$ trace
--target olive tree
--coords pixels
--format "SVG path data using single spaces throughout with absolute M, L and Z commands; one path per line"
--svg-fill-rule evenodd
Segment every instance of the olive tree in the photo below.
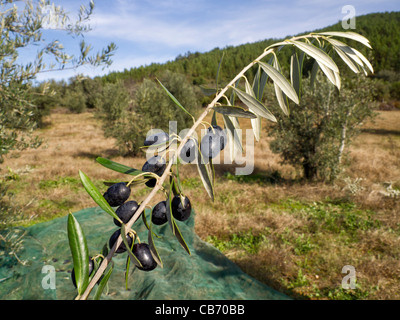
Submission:
M 100 52 L 91 55 L 91 46 L 86 44 L 82 36 L 90 30 L 88 22 L 94 10 L 94 2 L 90 1 L 87 6 L 81 6 L 75 20 L 60 6 L 56 6 L 51 1 L 43 0 L 38 1 L 28 0 L 24 1 L 8 0 L 0 0 L 0 162 L 3 161 L 5 155 L 12 150 L 38 146 L 40 142 L 38 138 L 34 136 L 33 131 L 37 125 L 37 109 L 34 103 L 34 90 L 32 90 L 32 82 L 38 74 L 58 70 L 75 69 L 83 65 L 88 64 L 95 66 L 106 66 L 112 63 L 111 57 L 116 48 L 113 42 Z M 45 31 L 50 28 L 65 33 L 79 41 L 79 54 L 73 54 L 71 48 L 65 48 L 59 40 L 47 40 Z M 21 55 L 29 53 L 29 61 L 22 61 Z
M 318 77 L 312 87 L 309 80 L 305 81 L 302 90 L 302 98 L 299 105 L 292 105 L 290 117 L 277 113 L 277 124 L 271 127 L 267 134 L 273 138 L 270 143 L 271 150 L 282 156 L 282 162 L 302 169 L 304 179 L 311 181 L 317 179 L 325 181 L 333 181 L 340 172 L 343 156 L 346 149 L 360 131 L 360 126 L 365 120 L 373 117 L 372 98 L 373 87 L 369 80 L 360 78 L 355 81 L 348 83 L 347 81 L 342 84 L 340 91 L 325 79 L 321 79 Z
M 186 128 L 190 125 L 191 117 L 184 113 L 179 112 L 172 101 L 168 97 L 160 86 L 150 79 L 145 79 L 131 94 L 127 89 L 122 80 L 118 80 L 114 83 L 106 83 L 103 87 L 96 104 L 97 110 L 96 115 L 101 121 L 105 137 L 115 137 L 119 152 L 124 155 L 137 155 L 140 151 L 141 144 L 145 139 L 147 131 L 152 128 L 162 129 L 168 131 L 169 127 L 169 121 L 175 121 L 182 128 Z M 191 113 L 196 112 L 198 103 L 195 91 L 192 86 L 184 75 L 168 71 L 160 75 L 160 80 L 177 99 L 182 102 Z
M 196 119 L 175 96 L 159 81 L 161 87 L 182 112 L 191 117 L 193 125 L 182 135 L 173 134 L 169 135 L 162 131 L 147 137 L 141 146 L 148 152 L 150 148 L 156 154 L 145 162 L 142 168 L 138 169 L 100 157 L 96 161 L 105 167 L 131 177 L 129 181 L 114 182 L 103 194 L 83 171 L 78 172 L 84 187 L 93 200 L 112 218 L 110 222 L 120 226 L 99 253 L 90 255 L 84 231 L 73 214 L 68 214 L 68 237 L 73 260 L 74 276 L 77 292 L 76 299 L 86 300 L 96 285 L 94 298 L 99 298 L 113 270 L 112 260 L 115 254 L 127 253 L 126 275 L 131 261 L 134 267 L 145 272 L 163 266 L 162 257 L 158 254 L 153 225 L 162 222 L 171 228 L 172 234 L 190 255 L 190 250 L 179 228 L 179 222 L 190 218 L 189 212 L 192 206 L 180 183 L 179 166 L 191 162 L 196 165 L 207 194 L 214 202 L 213 160 L 227 144 L 240 147 L 240 140 L 236 139 L 239 126 L 238 117 L 250 118 L 255 140 L 261 139 L 261 118 L 274 122 L 278 121 L 275 116 L 261 101 L 267 81 L 271 80 L 274 84 L 277 103 L 284 114 L 288 116 L 288 99 L 299 105 L 299 93 L 302 85 L 301 64 L 305 58 L 315 60 L 317 70 L 322 70 L 332 84 L 340 88 L 339 68 L 328 53 L 336 51 L 346 64 L 351 65 L 355 70 L 372 68 L 369 62 L 362 54 L 336 38 L 349 38 L 370 47 L 368 40 L 364 37 L 352 32 L 325 32 L 309 34 L 291 38 L 268 47 L 245 67 L 224 87 L 217 86 L 213 91 L 214 98 L 201 114 Z M 280 70 L 278 57 L 281 47 L 288 47 L 292 49 L 290 65 L 290 78 L 285 77 Z M 132 203 L 130 188 L 134 185 L 144 183 L 149 187 L 149 195 L 139 204 Z M 140 216 L 148 223 L 148 234 L 147 243 L 138 241 L 134 225 Z M 165 194 L 164 204 L 152 204 L 153 197 L 160 191 Z M 200 125 L 206 128 L 206 133 L 201 140 L 196 138 L 195 131 Z M 254 80 L 250 84 L 245 74 L 256 67 Z M 243 103 L 244 107 L 234 106 L 235 96 Z M 213 113 L 211 124 L 204 120 L 209 113 Z M 132 209 L 127 212 L 125 208 L 129 202 Z M 224 124 L 217 122 L 222 116 Z M 153 208 L 149 211 L 144 211 L 148 206 Z M 234 158 L 239 153 L 231 153 Z M 192 151 L 196 157 L 191 158 Z

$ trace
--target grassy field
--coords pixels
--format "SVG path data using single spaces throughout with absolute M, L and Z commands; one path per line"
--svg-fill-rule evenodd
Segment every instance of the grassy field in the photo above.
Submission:
M 400 197 L 391 197 L 386 188 L 392 183 L 393 194 L 400 190 L 400 111 L 382 111 L 374 123 L 365 124 L 363 132 L 355 141 L 350 150 L 350 156 L 340 177 L 334 184 L 310 183 L 306 184 L 297 178 L 299 174 L 293 167 L 280 165 L 279 157 L 269 151 L 267 135 L 264 131 L 263 141 L 255 145 L 255 170 L 251 176 L 234 176 L 233 166 L 219 165 L 216 169 L 216 200 L 210 204 L 194 166 L 185 166 L 182 171 L 184 188 L 196 211 L 196 232 L 203 239 L 213 244 L 247 273 L 272 287 L 298 299 L 400 299 Z M 121 179 L 121 175 L 101 167 L 94 161 L 98 155 L 141 169 L 145 157 L 119 157 L 113 139 L 105 139 L 100 126 L 91 113 L 73 114 L 58 109 L 47 118 L 47 126 L 38 132 L 45 140 L 40 149 L 12 153 L 3 164 L 1 173 L 8 182 L 13 195 L 10 202 L 23 208 L 24 215 L 8 219 L 8 224 L 29 225 L 95 205 L 81 185 L 78 175 L 79 168 L 85 172 L 101 190 L 105 190 L 102 180 Z M 356 273 L 356 289 L 346 290 L 341 287 L 343 277 L 342 268 L 346 265 L 354 266 Z M 149 191 L 146 187 L 137 186 L 132 191 L 137 202 L 143 200 Z M 154 200 L 154 204 L 163 199 L 161 192 Z M 248 121 L 243 121 L 242 128 L 250 127 Z

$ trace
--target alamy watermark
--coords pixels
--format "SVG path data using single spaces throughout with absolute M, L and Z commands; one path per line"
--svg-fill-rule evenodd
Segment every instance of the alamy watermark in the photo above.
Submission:
M 252 129 L 248 129 L 244 130 L 240 129 L 235 129 L 233 132 L 224 128 L 226 136 L 226 140 L 224 141 L 225 147 L 223 148 L 224 152 L 217 155 L 212 158 L 212 163 L 216 165 L 220 164 L 231 165 L 236 165 L 235 170 L 235 175 L 250 175 L 254 169 L 254 159 L 255 155 L 254 150 L 254 134 Z M 169 135 L 170 139 L 164 143 L 158 144 L 154 147 L 149 147 L 146 151 L 146 159 L 149 160 L 157 154 L 167 154 L 167 148 L 174 150 L 178 147 L 178 140 L 184 137 L 190 129 L 184 129 L 177 133 L 177 121 L 169 121 Z M 202 151 L 201 140 L 207 133 L 207 129 L 201 129 L 200 136 L 195 132 L 191 135 L 191 138 L 196 140 L 200 145 L 200 152 Z M 208 159 L 197 157 L 197 153 L 199 150 L 195 149 L 196 155 L 192 155 L 188 157 L 195 159 L 190 164 L 196 164 L 199 158 L 201 158 L 203 163 L 208 163 Z M 163 132 L 159 129 L 152 129 L 147 132 L 147 138 L 155 134 Z M 187 159 L 180 157 L 181 163 L 190 163 Z M 243 143 L 244 139 L 245 136 L 245 143 Z
M 347 30 L 350 29 L 356 29 L 356 11 L 354 6 L 350 5 L 346 5 L 342 7 L 342 14 L 346 14 L 345 15 L 342 19 L 342 23 L 341 24 L 343 29 Z
M 56 271 L 53 265 L 44 265 L 42 268 L 41 273 L 44 274 L 45 274 L 42 279 L 41 284 L 43 289 L 45 290 L 52 289 L 50 290 L 55 290 L 56 288 Z
M 354 266 L 349 265 L 345 265 L 342 269 L 342 273 L 348 274 L 342 279 L 342 285 L 341 283 L 342 288 L 347 290 L 350 289 L 356 289 L 356 271 Z
M 41 8 L 42 19 L 41 24 L 42 22 L 42 28 L 45 29 L 58 29 L 60 24 L 58 11 L 59 9 L 54 4 L 50 5 L 46 5 Z

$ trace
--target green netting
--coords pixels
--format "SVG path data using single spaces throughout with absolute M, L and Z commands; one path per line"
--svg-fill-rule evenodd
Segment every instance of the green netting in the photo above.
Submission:
M 263 299 L 280 300 L 289 298 L 242 272 L 240 268 L 227 258 L 213 246 L 201 240 L 194 232 L 194 211 L 191 217 L 186 223 L 178 222 L 182 233 L 191 251 L 190 257 L 172 234 L 168 225 L 152 227 L 161 238 L 155 238 L 156 245 L 165 267 L 148 272 L 137 270 L 130 274 L 128 291 L 125 287 L 125 272 L 126 253 L 114 256 L 114 270 L 110 278 L 108 290 L 102 294 L 102 299 L 151 299 L 172 300 L 197 299 L 201 300 L 230 299 Z M 26 228 L 17 228 L 12 231 L 16 240 L 23 232 L 22 245 L 16 254 L 25 265 L 21 264 L 14 255 L 10 255 L 10 247 L 2 241 L 0 249 L 7 254 L 0 255 L 0 299 L 48 299 L 69 300 L 75 298 L 76 290 L 71 281 L 70 275 L 73 265 L 67 237 L 67 216 Z M 90 255 L 98 254 L 111 235 L 117 228 L 112 222 L 112 218 L 97 207 L 87 209 L 74 213 L 86 236 Z M 44 289 L 42 283 L 48 273 L 42 272 L 45 265 L 55 268 L 55 289 Z M 147 242 L 147 229 L 140 218 L 134 226 L 142 241 Z M 1 231 L 3 235 L 10 231 Z M 9 234 L 7 240 L 14 236 Z

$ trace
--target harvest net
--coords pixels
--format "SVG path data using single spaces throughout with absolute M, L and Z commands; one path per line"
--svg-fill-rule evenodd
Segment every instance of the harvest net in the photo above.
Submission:
M 123 299 L 197 300 L 236 299 L 253 300 L 266 299 L 277 300 L 288 299 L 288 297 L 274 290 L 246 274 L 235 264 L 214 247 L 200 239 L 194 232 L 194 211 L 187 222 L 178 222 L 181 231 L 191 251 L 191 255 L 187 254 L 173 235 L 168 224 L 161 226 L 153 226 L 153 231 L 161 237 L 154 240 L 164 266 L 149 272 L 136 270 L 131 266 L 127 290 L 125 282 L 126 253 L 114 256 L 114 270 L 109 280 L 108 287 L 103 293 L 102 299 L 124 300 Z M 76 295 L 76 290 L 71 281 L 71 272 L 73 264 L 67 237 L 67 216 L 28 227 L 1 231 L 0 253 L 0 299 L 18 299 L 22 300 L 43 299 L 72 300 Z M 99 207 L 83 209 L 74 214 L 86 236 L 90 255 L 98 254 L 113 232 L 117 229 L 109 215 L 103 212 Z M 133 226 L 141 240 L 147 240 L 147 230 L 142 220 L 138 220 Z M 50 270 L 54 270 L 53 287 L 49 284 L 53 281 L 49 278 Z M 16 249 L 17 240 L 20 239 L 20 248 Z

